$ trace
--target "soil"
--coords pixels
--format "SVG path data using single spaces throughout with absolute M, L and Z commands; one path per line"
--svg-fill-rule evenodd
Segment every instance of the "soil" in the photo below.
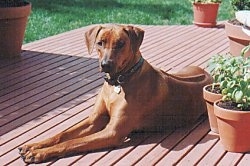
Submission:
M 238 111 L 249 111 L 250 109 L 250 107 L 245 110 L 242 110 L 238 108 L 236 103 L 231 101 L 220 101 L 220 103 L 219 101 L 217 105 L 220 107 L 225 108 L 223 109 L 228 109 Z
M 242 26 L 243 24 L 238 21 L 237 19 L 232 19 L 234 20 L 229 20 L 228 22 L 234 25 Z
M 0 8 L 15 7 L 19 7 L 24 6 L 28 4 L 28 2 L 24 0 L 7 0 L 5 1 L 0 1 Z
M 206 89 L 207 91 L 217 94 L 221 94 L 221 90 L 219 86 L 220 85 L 215 85 L 213 89 L 212 90 L 212 86 L 208 86 Z

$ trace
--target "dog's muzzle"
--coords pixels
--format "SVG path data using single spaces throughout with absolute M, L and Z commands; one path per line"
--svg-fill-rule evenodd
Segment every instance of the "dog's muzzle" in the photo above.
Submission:
M 114 65 L 112 61 L 108 60 L 102 60 L 100 66 L 101 64 L 101 71 L 107 73 L 108 73 L 112 72 L 113 68 Z

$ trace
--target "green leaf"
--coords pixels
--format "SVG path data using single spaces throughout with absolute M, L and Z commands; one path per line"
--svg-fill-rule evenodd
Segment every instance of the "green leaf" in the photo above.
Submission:
M 247 85 L 248 85 L 246 81 L 242 80 L 241 79 L 240 84 L 241 89 L 246 89 Z
M 236 91 L 234 95 L 234 96 L 236 103 L 240 103 L 242 100 L 243 96 L 243 92 L 241 91 Z
M 233 88 L 235 86 L 236 82 L 235 80 L 228 82 L 227 87 L 228 88 Z
M 228 100 L 228 96 L 226 95 L 225 94 L 222 98 L 223 102 L 224 101 Z
M 249 51 L 250 49 L 250 45 L 249 45 L 245 47 L 241 50 L 241 56 L 244 57 L 245 53 Z
M 227 93 L 227 89 L 223 89 L 222 91 L 222 95 L 226 95 Z
M 227 88 L 228 81 L 226 80 L 222 81 L 220 84 L 220 88 L 223 89 Z
M 237 107 L 241 109 L 245 106 L 242 104 L 237 104 Z
M 250 73 L 246 73 L 244 77 L 245 82 L 246 81 L 250 81 Z
M 218 81 L 216 82 L 220 82 L 224 80 L 225 78 L 224 74 L 219 74 L 221 75 L 217 75 L 216 80 Z

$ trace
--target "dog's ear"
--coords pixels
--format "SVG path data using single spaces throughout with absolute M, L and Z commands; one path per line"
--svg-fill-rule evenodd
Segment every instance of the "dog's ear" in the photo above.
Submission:
M 138 51 L 140 46 L 141 46 L 144 36 L 144 31 L 141 29 L 137 27 L 130 26 L 126 26 L 124 29 L 128 35 L 130 39 L 131 43 L 131 47 L 134 54 Z
M 98 34 L 102 28 L 102 26 L 98 25 L 100 26 L 96 26 L 88 30 L 85 34 L 85 42 L 88 49 L 88 53 L 91 54 L 94 48 L 95 42 L 96 42 L 96 38 Z

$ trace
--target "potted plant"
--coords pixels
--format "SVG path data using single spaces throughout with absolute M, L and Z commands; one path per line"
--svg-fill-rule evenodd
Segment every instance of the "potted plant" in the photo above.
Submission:
M 9 58 L 15 57 L 19 56 L 21 52 L 21 48 L 24 36 L 26 25 L 27 20 L 31 10 L 31 3 L 28 2 L 24 0 L 4 0 L 0 1 L 0 34 L 1 38 L 0 43 L 0 57 Z
M 250 10 L 242 10 L 240 11 L 239 11 L 235 13 L 236 17 L 236 18 L 239 22 L 243 24 L 242 31 L 249 36 L 250 36 Z
M 205 86 L 204 85 L 203 92 L 203 97 L 206 102 L 206 104 L 208 115 L 211 132 L 212 131 L 216 133 L 219 133 L 218 128 L 217 120 L 215 115 L 214 112 L 214 102 L 222 98 L 222 95 L 219 86 L 219 84 L 210 84 Z
M 222 94 L 221 91 L 222 91 L 220 83 L 224 81 L 226 77 L 232 77 L 230 76 L 234 73 L 230 71 L 227 71 L 231 68 L 235 66 L 235 63 L 231 63 L 230 58 L 231 60 L 231 55 L 229 54 L 223 55 L 217 54 L 219 55 L 212 56 L 208 63 L 208 70 L 213 79 L 213 83 L 205 86 L 203 88 L 203 96 L 206 102 L 207 109 L 210 126 L 211 131 L 218 133 L 218 128 L 217 121 L 216 117 L 214 113 L 214 102 L 222 98 Z
M 233 20 L 226 21 L 225 24 L 225 30 L 227 35 L 229 39 L 230 49 L 230 53 L 237 56 L 240 55 L 241 50 L 250 43 L 250 36 L 243 32 L 242 27 L 242 26 L 245 22 L 245 20 L 243 24 L 236 19 L 231 19 Z M 246 10 L 250 10 L 250 1 L 248 0 L 231 0 L 231 3 L 235 12 L 236 16 L 239 11 Z M 245 56 L 250 56 L 250 52 L 249 50 L 246 54 L 245 52 Z
M 208 64 L 208 68 L 209 72 L 213 79 L 213 83 L 205 86 L 203 88 L 203 97 L 206 102 L 207 109 L 210 127 L 211 131 L 216 132 L 214 133 L 219 133 L 218 130 L 217 120 L 215 115 L 214 112 L 214 102 L 222 98 L 222 96 L 220 86 L 220 82 L 223 81 L 227 73 L 226 71 L 227 69 L 227 63 L 224 62 L 229 58 L 228 56 L 226 57 L 222 55 L 216 55 L 212 57 L 211 58 Z
M 216 22 L 219 6 L 219 5 L 221 2 L 221 0 L 189 0 L 191 1 L 193 5 L 193 9 L 194 19 L 193 23 L 198 26 L 203 27 L 214 27 L 216 26 Z
M 235 152 L 246 152 L 250 151 L 250 124 L 249 126 L 250 118 L 250 57 L 244 57 L 244 55 L 239 56 L 231 57 L 229 63 L 234 63 L 228 70 L 231 76 L 226 77 L 220 84 L 222 91 L 223 96 L 221 100 L 216 101 L 214 104 L 214 110 L 217 120 L 220 138 L 225 150 Z M 250 49 L 249 45 L 246 49 Z

